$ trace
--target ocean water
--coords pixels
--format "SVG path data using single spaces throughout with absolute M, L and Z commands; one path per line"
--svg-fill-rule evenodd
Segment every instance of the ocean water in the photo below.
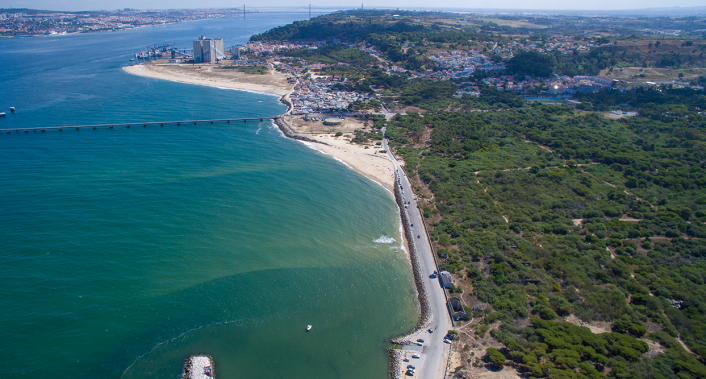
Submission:
M 207 353 L 215 358 L 217 378 L 384 378 L 387 373 L 386 338 L 408 331 L 419 318 L 410 267 L 400 246 L 397 207 L 388 192 L 336 161 L 285 137 L 269 122 L 54 131 L 0 135 L 0 371 L 5 378 L 177 378 L 187 356 Z M 267 14 L 240 19 L 211 20 L 127 31 L 46 38 L 0 39 L 0 112 L 14 105 L 18 112 L 0 120 L 0 128 L 277 115 L 286 108 L 272 96 L 133 77 L 122 70 L 131 55 L 152 43 L 173 43 L 187 48 L 196 36 L 224 37 L 226 45 L 245 42 L 251 34 L 296 20 L 292 15 Z

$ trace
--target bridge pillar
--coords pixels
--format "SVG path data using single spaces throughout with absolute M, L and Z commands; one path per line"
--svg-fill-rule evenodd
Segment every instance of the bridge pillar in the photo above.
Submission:
M 162 123 L 160 123 L 160 126 L 162 127 L 165 125 Z
M 98 128 L 95 126 L 93 126 L 93 129 L 95 130 Z
M 197 122 L 194 122 L 194 125 L 197 125 Z
M 112 129 L 115 127 L 112 125 L 110 125 L 109 128 Z
M 227 120 L 227 123 L 230 123 L 230 120 Z
M 81 129 L 78 127 L 75 128 L 77 131 Z
M 130 127 L 129 123 L 127 126 L 126 124 L 126 128 L 130 128 Z
M 262 122 L 263 120 L 263 118 L 260 118 L 259 121 Z
M 180 126 L 181 123 L 179 122 L 177 122 L 177 126 Z
M 210 121 L 211 124 L 215 123 L 213 122 L 215 121 Z

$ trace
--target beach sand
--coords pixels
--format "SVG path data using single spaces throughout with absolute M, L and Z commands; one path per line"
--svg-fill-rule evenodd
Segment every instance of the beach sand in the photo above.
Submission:
M 248 74 L 232 69 L 219 69 L 215 64 L 170 64 L 162 60 L 147 63 L 124 67 L 125 71 L 131 74 L 147 77 L 184 83 L 242 90 L 283 96 L 289 93 L 293 87 L 293 83 L 288 82 L 288 77 L 284 74 L 271 69 L 269 73 L 262 75 Z
M 325 126 L 322 121 L 306 121 L 300 116 L 286 116 L 285 120 L 295 132 L 319 143 L 310 143 L 311 146 L 324 153 L 333 156 L 370 179 L 380 184 L 389 191 L 393 192 L 394 178 L 394 167 L 381 146 L 374 143 L 362 144 L 351 143 L 350 139 L 355 135 L 354 131 L 358 129 L 368 132 L 372 129 L 365 125 L 359 120 L 347 117 L 341 125 L 333 126 Z M 340 137 L 334 135 L 339 132 L 343 134 Z

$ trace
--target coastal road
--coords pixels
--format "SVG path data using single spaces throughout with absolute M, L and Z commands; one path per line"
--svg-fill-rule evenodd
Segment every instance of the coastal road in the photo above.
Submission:
M 445 375 L 450 345 L 443 342 L 443 338 L 453 325 L 446 304 L 446 297 L 438 279 L 430 277 L 437 269 L 424 226 L 422 216 L 419 210 L 411 184 L 400 165 L 390 150 L 386 138 L 383 141 L 383 146 L 392 162 L 400 182 L 394 184 L 400 187 L 404 201 L 409 202 L 405 209 L 411 228 L 413 236 L 413 241 L 408 241 L 414 245 L 419 258 L 421 275 L 428 295 L 431 317 L 431 324 L 407 338 L 414 343 L 418 338 L 423 339 L 423 351 L 420 359 L 410 359 L 410 362 L 402 362 L 404 367 L 411 363 L 417 367 L 414 377 L 426 379 L 442 379 Z M 434 333 L 429 333 L 427 329 L 432 329 Z

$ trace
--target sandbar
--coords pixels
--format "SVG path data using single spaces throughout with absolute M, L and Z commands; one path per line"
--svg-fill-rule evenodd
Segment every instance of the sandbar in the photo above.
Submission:
M 268 73 L 262 75 L 254 74 L 248 74 L 232 69 L 224 69 L 212 64 L 170 64 L 160 60 L 122 68 L 128 73 L 140 76 L 177 82 L 240 90 L 284 96 L 292 90 L 294 84 L 288 81 L 288 76 L 270 68 Z

